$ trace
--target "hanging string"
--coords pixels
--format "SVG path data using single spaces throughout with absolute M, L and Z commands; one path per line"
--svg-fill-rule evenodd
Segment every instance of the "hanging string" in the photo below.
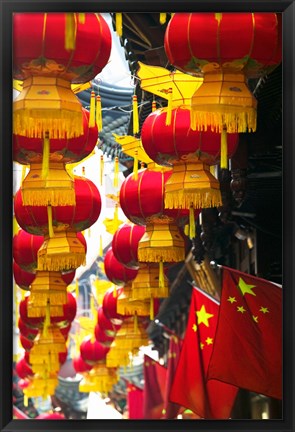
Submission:
M 220 168 L 223 169 L 227 169 L 228 167 L 228 160 L 227 141 L 227 131 L 224 127 L 221 133 L 221 147 L 220 164 Z
M 50 303 L 48 300 L 46 306 L 46 311 L 45 316 L 43 328 L 43 335 L 44 337 L 48 337 L 48 329 L 50 325 Z
M 152 112 L 156 111 L 157 109 L 156 102 L 154 98 L 153 97 L 152 106 Z
M 116 12 L 115 16 L 115 20 L 116 32 L 119 37 L 122 37 L 123 21 L 122 17 L 122 13 L 120 13 Z
M 100 95 L 97 95 L 96 98 L 96 123 L 98 130 L 98 132 L 102 131 L 103 126 L 102 125 L 102 112 L 101 99 Z
M 133 135 L 135 135 L 139 133 L 139 125 L 138 110 L 138 106 L 137 95 L 133 95 L 133 99 L 132 97 L 133 103 Z
M 43 140 L 43 147 L 42 166 L 42 175 L 41 173 L 42 179 L 46 179 L 48 177 L 49 167 L 50 146 L 49 134 L 47 130 L 45 133 L 45 136 Z
M 117 298 L 117 289 L 116 285 L 114 285 L 113 290 L 113 297 L 116 298 Z
M 152 295 L 150 298 L 150 320 L 153 320 L 154 318 L 154 300 Z
M 133 177 L 132 175 L 133 180 L 137 181 L 138 177 L 138 150 L 135 150 L 134 155 L 133 172 Z
M 95 114 L 95 107 L 96 99 L 94 90 L 91 91 L 90 104 L 90 108 L 89 113 L 90 111 L 89 120 L 89 127 L 94 127 L 95 125 L 95 119 L 96 121 Z
M 115 157 L 114 166 L 114 180 L 113 184 L 116 189 L 119 185 L 119 160 L 117 156 Z
M 160 261 L 159 264 L 159 288 L 164 288 L 164 270 L 163 261 Z
M 104 157 L 102 154 L 100 157 L 100 183 L 101 187 L 103 183 L 104 167 Z
M 195 238 L 196 234 L 195 223 L 195 219 L 194 208 L 191 206 L 190 205 L 189 212 L 189 238 L 191 239 Z
M 66 13 L 65 16 L 65 49 L 69 51 L 70 50 L 74 50 L 75 48 L 75 18 L 74 13 Z
M 78 304 L 79 294 L 79 283 L 77 278 L 75 281 L 75 293 L 76 301 Z
M 99 238 L 99 243 L 100 241 L 99 246 L 99 256 L 102 257 L 103 257 L 103 248 L 102 235 L 100 235 Z
M 167 107 L 166 122 L 165 121 L 166 126 L 169 126 L 171 124 L 172 112 L 172 88 L 169 88 L 168 91 L 168 103 Z
M 114 231 L 118 231 L 117 230 L 119 226 L 119 222 L 118 209 L 118 203 L 115 204 L 114 213 L 114 217 L 113 221 Z
M 50 238 L 53 238 L 54 236 L 53 224 L 52 217 L 52 209 L 51 205 L 48 205 L 47 207 L 48 223 L 48 233 Z
M 78 13 L 78 22 L 81 24 L 85 24 L 85 20 L 86 18 L 85 13 Z

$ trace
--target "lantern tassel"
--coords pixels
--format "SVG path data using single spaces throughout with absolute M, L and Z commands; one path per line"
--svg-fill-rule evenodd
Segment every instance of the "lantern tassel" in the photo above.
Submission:
M 95 125 L 95 104 L 96 100 L 95 93 L 93 90 L 91 91 L 90 104 L 89 127 L 94 127 Z
M 164 270 L 163 261 L 160 261 L 159 264 L 159 288 L 163 288 L 164 286 Z
M 102 257 L 103 257 L 103 248 L 102 235 L 100 235 L 99 240 L 100 240 L 99 251 L 99 256 Z
M 44 337 L 48 337 L 48 329 L 50 325 L 50 305 L 49 300 L 46 305 L 46 310 L 44 322 L 43 331 L 43 335 Z
M 224 127 L 221 133 L 221 147 L 220 164 L 220 168 L 223 169 L 227 169 L 228 167 L 228 161 L 227 142 L 227 131 Z
M 133 169 L 133 180 L 137 181 L 138 177 L 138 152 L 139 151 L 135 150 L 134 158 Z
M 96 98 L 96 123 L 99 133 L 102 129 L 102 113 L 101 98 L 99 94 Z
M 167 15 L 166 13 L 160 13 L 159 21 L 162 25 L 166 23 Z
M 165 121 L 166 126 L 169 126 L 171 124 L 172 110 L 172 88 L 169 88 L 168 91 L 168 103 L 167 107 L 166 122 Z
M 156 102 L 153 98 L 152 105 L 152 112 L 156 111 L 157 109 Z
M 117 289 L 115 284 L 114 286 L 113 293 L 113 297 L 116 298 L 117 298 Z
M 116 32 L 119 37 L 122 37 L 122 30 L 123 26 L 122 19 L 122 13 L 120 13 L 116 12 L 115 18 L 116 24 L 115 23 L 116 28 Z
M 23 165 L 22 169 L 21 182 L 22 184 L 26 176 L 27 169 L 26 165 Z
M 137 95 L 133 95 L 133 135 L 135 135 L 139 133 L 139 127 L 138 110 L 138 106 Z
M 114 187 L 116 187 L 117 188 L 119 184 L 119 160 L 117 156 L 115 157 L 114 166 L 114 183 L 113 181 Z
M 136 312 L 135 311 L 134 320 L 134 332 L 137 333 L 138 331 L 138 317 Z
M 50 238 L 53 238 L 54 236 L 53 224 L 52 219 L 52 209 L 51 205 L 48 205 L 47 207 L 48 223 L 48 233 Z
M 24 395 L 24 406 L 27 407 L 28 407 L 28 397 L 25 393 Z
M 100 157 L 100 183 L 101 187 L 103 183 L 104 167 L 104 158 L 102 154 Z
M 195 222 L 194 208 L 191 206 L 190 205 L 189 212 L 189 238 L 191 239 L 195 238 L 196 235 Z
M 154 318 L 154 301 L 153 296 L 151 296 L 150 301 L 150 320 L 153 320 Z
M 70 50 L 74 50 L 75 48 L 75 37 L 76 39 L 75 30 L 75 21 L 74 14 L 72 13 L 66 13 L 65 24 L 65 49 L 69 51 Z
M 42 175 L 41 173 L 42 179 L 46 179 L 48 177 L 49 167 L 50 146 L 50 144 L 49 135 L 47 131 L 45 134 L 45 136 L 43 142 L 43 148 L 42 167 Z
M 116 202 L 114 212 L 114 216 L 113 223 L 114 231 L 118 231 L 117 230 L 119 226 L 118 208 L 118 205 Z
M 75 292 L 76 302 L 78 302 L 79 294 L 79 283 L 77 279 L 76 278 L 75 285 Z
M 85 13 L 78 13 L 78 22 L 81 24 L 85 24 Z

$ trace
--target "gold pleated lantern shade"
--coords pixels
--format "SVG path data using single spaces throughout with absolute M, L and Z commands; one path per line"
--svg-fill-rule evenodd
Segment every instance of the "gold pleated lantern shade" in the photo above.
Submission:
M 150 316 L 150 301 L 148 298 L 139 300 L 134 300 L 132 297 L 132 283 L 130 282 L 125 285 L 122 292 L 118 297 L 117 302 L 117 313 L 123 315 L 134 315 L 136 314 L 140 316 Z
M 23 85 L 23 89 L 13 103 L 13 133 L 33 138 L 43 138 L 48 131 L 49 138 L 71 138 L 79 136 L 83 134 L 83 128 L 82 105 L 71 89 L 71 82 L 59 78 L 39 76 L 33 76 L 24 80 Z
M 23 389 L 24 394 L 26 398 L 33 397 L 37 397 L 41 396 L 45 399 L 49 396 L 54 395 L 56 387 L 57 387 L 58 383 L 57 375 L 55 373 L 51 373 L 48 378 L 45 379 L 39 375 L 35 375 L 30 382 L 30 383 L 27 387 Z
M 43 377 L 45 377 L 49 374 L 53 372 L 58 373 L 59 369 L 60 369 L 60 365 L 58 353 L 50 352 L 47 353 L 49 354 L 44 354 L 36 353 L 37 349 L 33 351 L 34 347 L 35 346 L 33 346 L 30 352 L 30 361 L 33 372 L 38 374 Z
M 42 163 L 31 163 L 30 170 L 22 183 L 21 188 L 22 198 L 24 206 L 45 206 L 49 205 L 56 206 L 74 206 L 76 202 L 74 184 L 73 178 L 68 174 L 64 163 L 56 162 L 49 162 L 49 169 L 46 176 L 42 175 Z
M 44 327 L 43 332 L 40 332 L 34 342 L 34 346 L 32 348 L 30 355 L 30 361 L 33 362 L 35 361 L 37 356 L 50 356 L 53 354 L 66 353 L 67 349 L 65 339 L 57 326 L 50 324 L 44 323 Z
M 47 236 L 44 237 L 44 242 L 38 252 L 38 270 L 51 271 L 72 270 L 77 268 L 82 265 L 85 265 L 86 254 L 85 253 L 85 247 L 77 237 L 76 232 L 67 231 L 57 232 L 55 231 L 53 237 Z
M 179 208 L 188 209 L 192 208 L 197 209 L 221 206 L 222 204 L 219 181 L 211 174 L 209 166 L 201 162 L 189 161 L 176 163 L 174 165 L 172 174 L 165 185 L 165 207 L 170 209 L 175 208 Z
M 191 100 L 191 129 L 206 130 L 208 128 L 217 132 L 221 132 L 226 127 L 227 133 L 244 132 L 256 132 L 257 102 L 247 86 L 245 74 L 218 73 L 214 71 L 211 73 L 205 73 L 202 86 L 196 91 Z
M 139 242 L 138 249 L 138 255 L 139 261 L 146 262 L 177 262 L 185 260 L 184 244 L 184 240 L 180 233 L 176 224 L 172 218 L 166 217 L 165 216 L 160 218 L 154 217 L 146 223 L 146 231 Z
M 47 304 L 49 304 L 50 312 L 50 316 L 63 316 L 63 305 L 67 303 L 67 284 L 63 280 L 60 272 L 36 271 L 36 276 L 31 285 L 31 291 L 28 303 L 28 317 L 45 317 L 46 313 Z
M 169 294 L 168 280 L 164 273 L 163 278 L 163 283 L 159 285 L 159 269 L 157 264 L 151 263 L 145 263 L 139 262 L 139 268 L 138 273 L 136 277 L 132 282 L 132 292 L 131 292 L 133 300 L 140 300 L 156 298 L 168 298 Z
M 99 362 L 98 364 L 94 365 L 92 369 L 87 373 L 81 381 L 79 385 L 79 391 L 82 392 L 88 393 L 92 391 L 97 392 L 104 393 L 108 393 L 112 388 L 118 381 L 117 368 L 107 367 L 105 362 Z

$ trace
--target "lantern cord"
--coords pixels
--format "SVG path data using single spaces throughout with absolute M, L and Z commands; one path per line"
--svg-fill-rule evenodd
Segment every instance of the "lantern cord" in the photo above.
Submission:
M 75 285 L 75 292 L 76 302 L 78 302 L 79 294 L 79 283 L 77 279 L 76 278 Z
M 90 108 L 89 123 L 89 127 L 94 127 L 95 125 L 95 106 L 96 100 L 95 93 L 92 89 L 91 93 L 90 102 Z
M 50 303 L 48 300 L 46 306 L 46 311 L 45 316 L 43 330 L 43 335 L 44 337 L 48 337 L 48 329 L 50 325 Z
M 172 110 L 172 88 L 169 88 L 168 91 L 168 103 L 167 107 L 166 122 L 165 121 L 166 126 L 169 126 L 171 124 Z
M 155 112 L 157 109 L 156 103 L 155 99 L 153 99 L 152 104 L 152 112 Z
M 102 115 L 101 102 L 101 98 L 99 94 L 96 98 L 96 122 L 98 130 L 99 133 L 101 131 L 103 126 L 102 125 Z
M 122 37 L 122 30 L 123 26 L 122 13 L 120 13 L 116 12 L 115 17 L 116 24 L 115 22 L 116 30 L 116 32 L 119 37 Z
M 138 106 L 137 95 L 133 95 L 133 135 L 136 135 L 138 132 L 139 134 L 139 125 L 138 110 Z
M 191 239 L 195 238 L 196 234 L 195 225 L 195 219 L 194 210 L 193 206 L 190 206 L 189 211 L 189 238 Z
M 66 13 L 65 24 L 65 48 L 67 51 L 76 49 L 75 48 L 75 20 L 74 13 Z
M 49 162 L 50 150 L 50 146 L 49 133 L 47 132 L 45 132 L 45 136 L 43 140 L 43 148 L 42 167 L 42 175 L 41 173 L 42 179 L 47 179 L 49 171 Z
M 138 152 L 139 151 L 135 150 L 133 167 L 133 180 L 137 181 L 138 177 Z
M 81 24 L 85 24 L 85 13 L 78 13 L 78 22 Z
M 163 261 L 160 261 L 159 264 L 159 288 L 164 288 L 165 285 L 164 280 L 164 270 Z
M 117 188 L 119 184 L 119 160 L 118 156 L 116 156 L 114 162 L 114 179 L 113 183 L 114 187 L 116 187 Z
M 99 248 L 99 256 L 102 257 L 103 257 L 103 248 L 102 235 L 100 235 L 99 239 L 100 243 Z
M 100 157 L 100 183 L 101 187 L 103 183 L 104 167 L 104 157 L 102 154 Z
M 150 320 L 154 320 L 154 301 L 153 296 L 151 296 L 150 301 Z
M 223 169 L 228 169 L 228 161 L 227 142 L 227 131 L 224 127 L 221 133 L 221 147 L 220 164 L 220 168 Z
M 54 236 L 53 224 L 52 219 L 52 209 L 51 205 L 48 205 L 47 207 L 48 223 L 48 233 L 50 238 L 53 238 Z
M 134 333 L 137 333 L 138 331 L 138 319 L 137 312 L 135 312 L 134 319 Z
M 160 13 L 159 21 L 162 25 L 166 23 L 167 15 L 166 13 Z

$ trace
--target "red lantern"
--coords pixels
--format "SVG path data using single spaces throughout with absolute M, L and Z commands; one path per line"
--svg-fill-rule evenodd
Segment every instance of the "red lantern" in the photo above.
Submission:
M 133 280 L 137 274 L 137 270 L 130 269 L 126 267 L 117 260 L 114 255 L 111 247 L 106 253 L 104 260 L 104 267 L 105 273 L 108 279 L 116 285 L 123 285 L 129 281 Z
M 65 327 L 74 320 L 77 312 L 77 303 L 75 297 L 69 292 L 67 292 L 67 303 L 62 306 L 63 310 L 63 315 L 59 316 L 51 317 L 51 321 L 52 323 L 56 323 L 58 324 L 60 328 Z
M 104 330 L 98 325 L 100 324 L 96 324 L 94 330 L 95 337 L 97 341 L 103 345 L 110 346 L 110 345 L 114 339 L 114 337 L 112 336 L 108 336 Z
M 69 339 L 68 338 L 69 333 L 71 329 L 71 323 L 70 323 L 64 327 L 60 327 L 59 323 L 57 323 L 58 326 L 61 334 L 64 336 L 65 340 Z
M 35 278 L 35 274 L 28 272 L 24 270 L 14 261 L 13 264 L 13 272 L 15 283 L 22 289 L 26 290 L 30 290 L 30 286 L 32 282 L 33 282 Z
M 32 235 L 24 230 L 20 229 L 17 234 L 13 238 L 13 257 L 17 265 L 22 269 L 28 272 L 35 273 L 37 266 L 37 253 L 44 241 L 43 235 Z
M 44 413 L 40 414 L 36 417 L 34 417 L 38 420 L 65 420 L 65 419 L 64 415 L 59 413 L 54 412 L 52 413 Z
M 92 341 L 90 337 L 86 337 L 82 342 L 80 346 L 80 353 L 83 360 L 87 363 L 91 365 L 93 365 L 106 357 L 106 355 L 109 350 L 109 348 L 103 345 L 96 341 L 97 340 Z
M 21 318 L 19 318 L 18 322 L 18 326 L 20 333 L 21 334 L 26 338 L 33 341 L 35 339 L 39 332 L 39 329 L 35 327 L 30 326 L 23 322 Z
M 97 311 L 97 325 L 98 323 L 100 329 L 104 331 L 106 335 L 114 338 L 116 333 L 120 328 L 122 324 L 115 324 L 108 318 L 107 318 L 105 314 L 102 306 L 100 306 Z
M 92 369 L 92 365 L 91 365 L 87 363 L 79 356 L 79 357 L 73 359 L 73 366 L 75 370 L 77 373 L 81 373 L 89 371 Z
M 24 357 L 18 361 L 15 366 L 17 375 L 20 377 L 18 378 L 24 379 L 28 377 L 32 377 L 34 374 L 30 366 L 26 361 Z
M 28 314 L 28 306 L 29 296 L 26 296 L 25 298 L 20 301 L 19 308 L 20 317 L 23 322 L 27 325 L 40 328 L 43 325 L 44 317 L 29 317 Z
M 140 240 L 145 232 L 145 227 L 138 225 L 127 223 L 121 226 L 115 233 L 112 240 L 112 250 L 115 257 L 119 262 L 128 268 L 136 270 L 139 268 L 138 261 L 138 244 Z
M 111 288 L 107 290 L 104 296 L 103 301 L 102 308 L 103 306 L 103 312 L 106 317 L 111 320 L 112 323 L 116 325 L 120 325 L 122 324 L 122 320 L 126 317 L 117 313 L 117 300 L 119 295 L 123 292 L 123 288 L 121 287 L 117 288 L 116 291 L 116 295 L 114 295 L 114 289 L 112 286 Z
M 27 338 L 21 334 L 20 333 L 20 338 L 19 336 L 20 342 L 25 351 L 30 351 L 31 349 L 34 345 L 34 341 L 31 340 Z

